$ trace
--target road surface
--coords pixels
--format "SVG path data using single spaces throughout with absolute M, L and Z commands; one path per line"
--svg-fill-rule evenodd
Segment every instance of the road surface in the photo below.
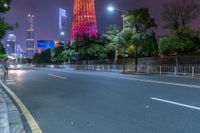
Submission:
M 199 133 L 200 129 L 200 80 L 174 77 L 155 76 L 135 75 L 123 75 L 112 73 L 63 71 L 64 70 L 44 69 L 36 70 L 14 70 L 10 72 L 10 78 L 9 82 L 3 81 L 22 101 L 31 113 L 41 129 L 45 133 Z

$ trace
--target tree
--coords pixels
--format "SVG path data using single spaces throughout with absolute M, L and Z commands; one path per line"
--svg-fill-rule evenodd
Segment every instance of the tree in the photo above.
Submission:
M 1 40 L 2 40 L 7 30 L 11 30 L 12 29 L 12 25 L 11 27 L 7 22 L 6 24 L 5 19 L 4 17 L 0 17 L 0 43 L 1 42 Z M 3 14 L 10 10 L 10 2 L 12 1 L 8 0 L 1 0 L 0 3 L 0 14 Z M 0 44 L 0 61 L 4 61 L 7 60 L 7 57 L 5 49 L 3 46 L 3 44 L 1 43 Z
M 5 18 L 4 17 L 0 17 L 0 40 L 2 40 L 7 30 L 11 30 L 12 29 L 12 25 L 11 27 L 8 23 L 5 22 Z M 0 14 L 3 14 L 10 10 L 10 4 L 11 0 L 1 0 L 0 3 Z
M 199 45 L 199 39 L 196 37 L 198 36 L 197 32 L 189 30 L 187 32 L 185 31 L 180 37 L 178 34 L 174 34 L 166 36 L 161 37 L 159 43 L 159 50 L 161 54 L 169 56 L 170 55 L 176 55 L 176 66 L 178 63 L 177 57 L 181 55 L 185 55 L 192 54 L 197 45 Z
M 156 37 L 156 33 L 154 32 L 150 32 L 148 33 L 147 33 L 143 36 L 141 44 L 142 44 L 141 48 L 139 49 L 139 53 L 143 56 L 157 56 L 158 54 L 158 42 Z
M 34 56 L 32 62 L 38 64 L 50 64 L 51 62 L 51 49 L 48 49 L 39 54 L 37 52 Z
M 115 45 L 115 41 L 114 41 L 116 36 L 121 32 L 121 28 L 119 26 L 115 25 L 110 25 L 107 29 L 106 34 L 109 41 L 108 45 L 107 46 L 108 50 L 114 50 L 115 54 L 115 55 L 114 59 L 113 64 L 117 64 L 116 63 L 118 59 L 119 51 L 119 47 L 118 47 L 116 43 Z
M 105 47 L 99 43 L 94 43 L 88 48 L 90 49 L 87 49 L 88 54 L 90 57 L 91 58 L 99 60 L 97 61 L 100 62 L 101 62 L 101 60 L 107 57 L 107 51 Z
M 82 60 L 86 60 L 86 64 L 88 64 L 88 60 L 90 59 L 94 59 L 100 61 L 106 57 L 107 56 L 107 52 L 105 48 L 105 45 L 107 41 L 105 38 L 100 36 L 101 35 L 94 37 L 90 37 L 86 35 L 84 35 L 80 38 L 79 45 L 79 49 L 80 57 Z
M 145 40 L 147 39 L 148 31 L 153 28 L 157 27 L 157 26 L 154 19 L 150 17 L 149 10 L 146 8 L 140 8 L 138 9 L 132 10 L 125 13 L 124 18 L 126 23 L 126 27 L 127 27 L 133 30 L 133 35 L 131 39 L 131 47 L 134 48 L 135 60 L 135 72 L 137 72 L 138 58 L 138 53 L 142 46 L 142 44 L 146 47 L 145 45 L 151 45 L 151 44 L 146 42 Z M 150 39 L 155 39 L 153 38 L 152 38 Z
M 128 29 L 125 29 L 116 36 L 114 42 L 117 46 L 119 49 L 120 47 L 120 52 L 122 53 L 123 57 L 123 72 L 125 72 L 125 63 L 126 53 L 129 46 L 132 40 L 133 32 L 131 29 L 127 28 Z
M 11 0 L 1 0 L 0 3 L 0 13 L 4 13 L 10 10 L 10 6 Z
M 69 65 L 71 62 L 71 60 L 75 60 L 75 50 L 71 49 L 73 50 L 67 49 L 63 51 L 61 55 L 62 55 L 63 60 L 69 60 Z
M 135 30 L 138 33 L 144 33 L 151 28 L 156 27 L 157 27 L 157 26 L 154 19 L 150 16 L 148 8 L 140 8 L 138 9 L 127 11 L 123 17 L 124 17 L 126 23 L 126 27 L 128 27 Z
M 57 64 L 59 64 L 63 62 L 64 60 L 62 54 L 63 50 L 64 52 L 64 47 L 62 46 L 60 46 L 51 50 L 51 61 Z
M 0 43 L 0 62 L 3 61 L 4 61 L 8 59 L 7 56 L 5 48 L 4 48 L 2 43 Z
M 165 28 L 173 31 L 177 34 L 179 34 L 183 32 L 183 31 L 188 25 L 192 20 L 197 18 L 200 12 L 200 7 L 198 3 L 197 3 L 193 0 L 176 0 L 170 3 L 166 3 L 163 8 L 161 12 L 161 17 L 163 21 L 165 21 L 164 29 Z

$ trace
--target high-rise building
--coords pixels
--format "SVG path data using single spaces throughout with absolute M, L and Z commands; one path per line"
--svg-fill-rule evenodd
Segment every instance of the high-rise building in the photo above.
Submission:
M 15 54 L 16 46 L 16 37 L 14 31 L 11 31 L 7 34 L 5 46 L 6 50 L 9 55 L 14 55 Z
M 59 8 L 59 40 L 61 41 L 65 41 L 66 39 L 66 33 L 67 27 L 66 29 L 67 25 L 67 17 L 66 10 L 65 10 L 61 8 Z
M 80 36 L 84 34 L 88 35 L 89 36 L 96 36 L 97 32 L 96 15 L 95 7 L 95 3 L 94 0 L 74 0 L 74 9 L 73 13 L 72 30 L 72 35 L 71 39 L 74 40 L 76 36 Z
M 27 17 L 28 21 L 28 28 L 26 32 L 27 32 L 26 43 L 26 57 L 32 59 L 35 53 L 35 46 L 34 31 L 34 15 L 30 14 L 29 13 Z

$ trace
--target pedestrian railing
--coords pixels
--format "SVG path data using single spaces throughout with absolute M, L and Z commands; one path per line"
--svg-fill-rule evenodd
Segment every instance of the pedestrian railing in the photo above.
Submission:
M 136 72 L 135 65 L 126 65 L 125 68 L 126 72 L 130 72 L 135 73 L 135 72 L 140 73 L 152 74 L 169 75 L 177 75 L 194 76 L 200 76 L 200 66 L 182 65 L 175 66 L 171 65 L 139 65 L 137 66 L 137 70 Z M 61 68 L 69 70 L 77 70 L 92 71 L 96 71 L 121 72 L 123 71 L 123 65 L 55 65 L 57 66 L 51 65 L 47 65 L 47 67 L 51 67 Z
M 181 65 L 180 66 L 166 65 L 165 65 L 139 65 L 137 68 L 137 73 L 157 74 L 163 75 L 161 74 L 176 75 L 181 75 L 200 76 L 200 66 Z M 62 66 L 63 68 L 77 70 L 82 70 L 99 71 L 105 71 L 122 72 L 123 70 L 123 66 L 121 65 L 69 65 L 67 66 Z M 126 65 L 125 68 L 126 68 L 126 72 L 136 72 L 135 69 L 135 65 Z

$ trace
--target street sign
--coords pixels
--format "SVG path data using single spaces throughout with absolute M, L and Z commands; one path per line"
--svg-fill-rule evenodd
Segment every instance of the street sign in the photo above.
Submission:
M 54 48 L 54 41 L 52 40 L 38 40 L 37 43 L 37 48 L 45 49 Z

